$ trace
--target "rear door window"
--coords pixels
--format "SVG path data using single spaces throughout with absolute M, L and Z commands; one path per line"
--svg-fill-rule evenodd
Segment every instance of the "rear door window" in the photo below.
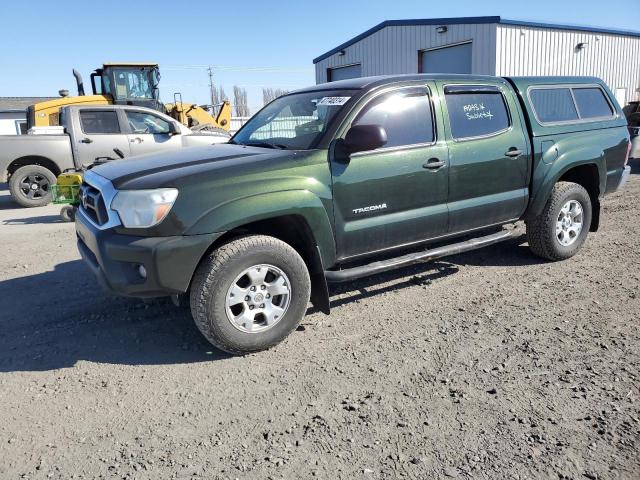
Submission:
M 121 133 L 117 112 L 114 110 L 80 110 L 80 120 L 83 132 L 87 134 L 117 134 Z
M 422 88 L 411 88 L 381 95 L 366 105 L 356 118 L 352 125 L 379 125 L 385 129 L 388 140 L 384 147 L 385 148 L 423 144 L 433 142 L 435 137 L 431 105 L 427 90 Z
M 543 89 L 535 89 L 530 92 L 530 98 L 537 117 L 542 123 L 550 123 L 571 121 L 575 121 L 579 119 L 578 113 L 574 103 L 570 88 L 545 88 Z
M 493 135 L 508 129 L 510 125 L 509 113 L 502 94 L 498 89 L 489 88 L 484 91 L 473 91 L 471 87 L 445 87 L 445 96 L 451 128 L 452 138 L 457 139 L 463 139 Z
M 574 88 L 573 92 L 579 112 L 580 118 L 583 119 L 604 118 L 613 116 L 613 112 L 609 103 L 605 97 L 603 91 L 597 87 L 590 87 L 588 88 Z

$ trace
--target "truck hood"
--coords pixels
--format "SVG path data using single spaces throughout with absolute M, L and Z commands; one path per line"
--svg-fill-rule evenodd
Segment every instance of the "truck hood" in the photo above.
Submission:
M 192 147 L 166 152 L 136 156 L 114 161 L 96 167 L 91 170 L 111 181 L 116 189 L 136 189 L 155 188 L 171 185 L 173 181 L 181 177 L 194 175 L 248 163 L 260 162 L 282 157 L 291 156 L 295 152 L 284 150 L 274 150 L 256 147 L 228 144 L 219 144 L 200 147 Z

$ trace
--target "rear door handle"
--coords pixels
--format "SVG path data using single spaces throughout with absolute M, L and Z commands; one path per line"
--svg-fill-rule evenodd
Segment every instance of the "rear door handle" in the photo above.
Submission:
M 437 158 L 430 158 L 428 161 L 423 164 L 423 168 L 432 170 L 436 170 L 444 166 L 445 162 Z
M 89 138 L 83 138 L 81 141 L 81 143 L 88 144 L 92 143 L 94 141 Z
M 517 157 L 521 155 L 522 153 L 523 152 L 515 147 L 511 147 L 506 153 L 505 151 L 505 156 L 512 157 Z

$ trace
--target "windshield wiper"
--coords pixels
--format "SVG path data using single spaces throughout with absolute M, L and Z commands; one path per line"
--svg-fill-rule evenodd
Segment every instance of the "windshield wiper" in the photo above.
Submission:
M 285 149 L 289 148 L 285 145 L 276 143 L 262 142 L 248 142 L 250 143 L 246 143 L 243 145 L 249 146 L 266 148 L 277 149 Z

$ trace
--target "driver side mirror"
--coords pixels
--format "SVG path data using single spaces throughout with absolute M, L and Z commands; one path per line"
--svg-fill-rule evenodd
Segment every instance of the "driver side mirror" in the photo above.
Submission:
M 170 122 L 169 124 L 169 128 L 168 135 L 171 136 L 177 135 L 181 134 L 181 130 L 177 123 L 175 122 Z
M 388 141 L 386 131 L 382 126 L 376 125 L 355 125 L 350 128 L 345 136 L 343 145 L 348 153 L 353 153 L 374 150 L 385 145 Z

